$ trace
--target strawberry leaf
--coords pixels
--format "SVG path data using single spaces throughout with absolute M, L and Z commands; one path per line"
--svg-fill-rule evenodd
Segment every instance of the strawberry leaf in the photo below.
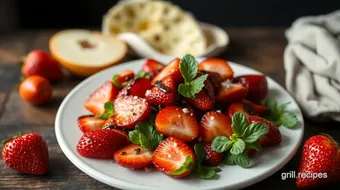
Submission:
M 246 116 L 240 112 L 236 112 L 232 117 L 232 128 L 234 132 L 235 135 L 239 137 L 243 134 L 248 125 L 248 122 Z
M 187 156 L 185 161 L 182 166 L 178 169 L 169 173 L 171 175 L 178 175 L 182 174 L 187 171 L 192 169 L 193 165 L 193 161 L 191 156 Z
M 242 134 L 243 140 L 247 143 L 251 143 L 255 142 L 260 138 L 268 133 L 269 131 L 268 127 L 263 123 L 259 122 L 257 122 L 250 124 L 245 130 L 243 136 Z
M 215 151 L 221 153 L 226 151 L 230 149 L 232 146 L 234 142 L 227 137 L 223 136 L 219 136 L 217 137 L 213 140 L 211 144 L 211 148 Z
M 194 57 L 192 55 L 188 54 L 181 59 L 180 64 L 180 70 L 185 82 L 185 83 L 189 83 L 196 77 L 198 70 L 198 64 Z
M 280 120 L 282 125 L 288 128 L 293 128 L 297 127 L 297 123 L 298 123 L 296 115 L 290 112 L 286 112 L 281 115 Z
M 97 118 L 106 119 L 107 119 L 113 116 L 114 112 L 114 103 L 113 101 L 109 101 L 104 104 L 105 112 L 105 113 L 97 115 L 96 116 Z
M 135 130 L 129 132 L 129 137 L 131 142 L 135 144 L 139 144 L 144 148 L 151 150 L 153 150 L 160 144 L 164 137 L 162 134 L 159 134 L 151 123 L 147 121 L 142 121 L 144 122 L 140 122 L 136 125 Z
M 241 139 L 237 139 L 233 144 L 230 150 L 230 152 L 231 154 L 236 155 L 240 154 L 244 151 L 246 147 L 246 143 Z
M 297 124 L 298 122 L 295 114 L 291 112 L 286 111 L 287 105 L 291 103 L 290 102 L 286 103 L 283 104 L 278 107 L 278 104 L 276 100 L 274 99 L 269 99 L 265 101 L 265 106 L 268 107 L 269 111 L 268 114 L 265 115 L 265 118 L 273 122 L 276 126 L 280 126 L 282 125 L 288 128 L 293 128 L 297 127 Z

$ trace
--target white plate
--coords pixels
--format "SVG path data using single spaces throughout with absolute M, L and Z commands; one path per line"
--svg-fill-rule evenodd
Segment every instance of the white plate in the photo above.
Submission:
M 138 72 L 145 60 L 136 60 L 112 67 L 98 73 L 88 78 L 82 82 L 69 93 L 62 103 L 58 111 L 55 124 L 56 136 L 59 144 L 62 150 L 71 162 L 88 175 L 98 180 L 111 186 L 123 189 L 141 189 L 145 190 L 158 189 L 183 189 L 187 190 L 212 189 L 239 189 L 261 181 L 279 170 L 294 156 L 302 140 L 304 124 L 301 112 L 298 106 L 292 97 L 277 83 L 268 77 L 269 93 L 269 97 L 275 97 L 280 103 L 291 102 L 287 108 L 296 114 L 299 122 L 297 129 L 291 130 L 281 127 L 280 128 L 283 138 L 281 145 L 264 149 L 251 160 L 252 167 L 248 169 L 244 169 L 238 166 L 223 166 L 219 180 L 203 180 L 193 177 L 177 180 L 169 177 L 156 170 L 151 172 L 137 171 L 131 170 L 121 167 L 112 160 L 100 160 L 84 158 L 79 155 L 76 150 L 76 145 L 82 134 L 77 125 L 77 117 L 88 113 L 83 106 L 83 104 L 90 93 L 100 86 L 105 80 L 110 80 L 113 75 L 121 72 L 128 68 Z M 247 74 L 260 74 L 257 71 L 234 63 L 230 63 L 236 75 Z M 165 63 L 170 60 L 160 60 Z

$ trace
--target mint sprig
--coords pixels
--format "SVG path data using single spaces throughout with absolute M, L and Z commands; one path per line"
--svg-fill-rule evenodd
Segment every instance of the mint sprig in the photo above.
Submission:
M 114 112 L 114 103 L 113 101 L 109 101 L 104 104 L 105 112 L 105 113 L 97 115 L 96 116 L 97 118 L 106 119 L 107 119 L 113 116 Z
M 283 105 L 278 106 L 278 102 L 274 99 L 271 98 L 271 99 L 266 100 L 264 105 L 267 107 L 268 107 L 269 111 L 265 116 L 265 118 L 273 122 L 276 126 L 280 126 L 282 125 L 288 128 L 296 128 L 298 123 L 296 115 L 294 113 L 286 111 L 286 107 L 290 104 L 290 102 L 282 104 Z
M 205 154 L 204 150 L 201 144 L 196 144 L 194 145 L 194 149 L 196 156 L 196 167 L 194 171 L 194 174 L 198 177 L 202 179 L 218 179 L 219 177 L 218 173 L 222 170 L 221 169 L 217 167 L 212 167 L 204 166 L 201 164 L 204 160 Z
M 141 145 L 144 148 L 151 150 L 153 150 L 160 144 L 164 137 L 163 135 L 158 133 L 154 127 L 154 124 L 150 123 L 153 121 L 142 121 L 144 122 L 139 122 L 136 126 L 134 130 L 129 132 L 129 136 L 130 140 L 132 143 Z
M 195 98 L 195 94 L 199 93 L 203 88 L 204 86 L 204 81 L 207 79 L 208 75 L 206 74 L 200 76 L 196 78 L 198 71 L 198 64 L 194 57 L 192 55 L 188 54 L 181 59 L 180 66 L 180 70 L 182 75 L 184 79 L 184 83 L 180 84 L 178 88 L 179 93 L 185 97 L 191 98 Z
M 269 131 L 268 127 L 264 123 L 258 122 L 253 123 L 248 126 L 248 121 L 245 115 L 240 112 L 236 112 L 232 118 L 232 128 L 234 132 L 229 138 L 224 136 L 219 136 L 215 138 L 212 142 L 211 147 L 214 151 L 221 153 L 225 152 L 226 160 L 225 158 L 225 163 L 229 165 L 234 165 L 236 164 L 244 168 L 248 168 L 250 165 L 250 161 L 247 153 L 249 149 L 254 149 L 258 151 L 261 149 L 260 145 L 257 141 L 263 136 L 267 134 Z

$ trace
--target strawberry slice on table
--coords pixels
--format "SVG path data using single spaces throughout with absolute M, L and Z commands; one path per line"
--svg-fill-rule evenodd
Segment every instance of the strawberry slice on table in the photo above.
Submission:
M 152 78 L 156 77 L 155 76 L 159 74 L 159 73 L 165 66 L 161 63 L 153 59 L 147 59 L 145 63 L 143 65 L 141 70 L 144 72 L 149 73 L 151 77 Z
M 214 92 L 214 88 L 212 84 L 207 80 L 204 82 L 204 86 L 203 88 L 199 93 L 195 95 L 195 98 L 185 98 L 191 105 L 198 109 L 203 111 L 207 111 L 213 108 L 215 101 L 214 102 L 215 97 Z
M 125 97 L 120 97 L 115 100 L 114 105 L 114 118 L 116 121 L 116 125 L 123 128 L 129 129 L 134 128 L 137 123 L 146 119 L 149 117 L 151 111 L 151 107 L 149 103 L 146 100 L 146 99 L 135 96 L 123 96 Z
M 174 137 L 168 137 L 158 146 L 154 152 L 152 157 L 152 161 L 156 168 L 171 177 L 176 178 L 181 178 L 186 176 L 190 174 L 195 164 L 195 155 L 191 148 L 184 142 L 178 138 Z
M 231 103 L 236 101 L 240 101 L 245 98 L 248 92 L 248 88 L 245 86 L 241 84 L 237 83 L 232 83 L 232 81 L 231 80 L 227 80 L 223 82 L 222 82 L 220 87 L 216 96 L 216 101 L 222 103 L 226 104 Z
M 208 58 L 206 59 L 200 63 L 198 69 L 200 70 L 214 72 L 219 73 L 221 77 L 222 81 L 233 78 L 234 73 L 233 72 L 233 71 L 229 65 L 228 62 L 222 59 L 214 58 Z
M 259 143 L 264 146 L 271 146 L 280 144 L 282 141 L 282 136 L 280 131 L 278 127 L 277 127 L 271 122 L 261 117 L 257 116 L 251 116 L 249 119 L 250 123 L 261 122 L 265 124 L 268 127 L 269 131 L 268 133 L 259 139 Z
M 249 107 L 253 109 L 255 113 L 261 115 L 267 113 L 269 111 L 268 107 L 258 104 L 256 104 L 248 100 L 244 99 L 243 101 L 242 99 L 242 102 L 244 106 Z
M 215 166 L 219 165 L 222 161 L 224 157 L 224 154 L 220 153 L 217 152 L 212 149 L 210 144 L 205 143 L 204 145 L 203 143 L 203 148 L 205 153 L 204 162 L 204 163 L 208 165 Z
M 113 156 L 115 161 L 120 165 L 123 167 L 135 169 L 145 168 L 146 167 L 152 165 L 152 159 L 153 151 L 146 149 L 142 148 L 140 145 L 134 144 L 130 144 L 116 151 Z
M 174 105 L 176 100 L 176 95 L 177 91 L 175 81 L 172 76 L 167 76 L 160 81 L 156 81 L 151 89 L 152 90 L 147 90 L 145 93 L 145 97 L 150 104 L 154 106 L 160 106 L 164 107 L 172 105 Z
M 154 77 L 152 81 L 152 84 L 155 84 L 157 80 L 158 81 L 162 81 L 161 80 L 168 76 L 172 76 L 175 82 L 178 83 L 182 81 L 183 79 L 183 78 L 180 71 L 179 67 L 181 59 L 177 58 L 173 60 L 160 71 L 159 74 Z
M 189 111 L 189 109 L 177 107 L 178 106 L 168 106 L 161 110 L 156 116 L 155 124 L 156 130 L 160 133 L 165 135 L 166 136 L 173 136 L 178 138 L 184 141 L 188 142 L 193 140 L 198 136 L 198 132 L 199 128 L 194 113 Z
M 231 126 L 232 123 L 230 118 L 221 113 L 215 111 L 211 111 L 206 113 L 205 113 L 201 120 L 199 124 L 199 132 L 200 140 L 207 143 L 211 143 L 217 136 L 225 136 L 230 137 L 233 133 Z
M 139 78 L 134 80 L 133 80 L 118 93 L 117 97 L 127 96 L 129 95 L 133 96 L 137 96 L 143 98 L 145 97 L 145 92 L 150 89 L 151 89 L 151 80 L 146 78 Z
M 93 115 L 85 115 L 78 118 L 78 125 L 81 131 L 84 132 L 90 131 L 99 130 L 103 128 L 105 123 L 106 123 L 106 119 L 104 119 L 98 118 Z
M 38 175 L 42 175 L 47 173 L 49 165 L 48 156 L 49 158 L 48 148 L 46 143 L 43 138 L 39 135 L 34 133 L 30 133 L 24 135 L 7 140 L 3 141 L 4 147 L 2 153 L 2 157 L 5 163 L 11 168 L 23 173 Z
M 105 113 L 105 111 L 104 104 L 109 101 L 113 101 L 116 98 L 118 91 L 117 87 L 110 81 L 106 81 L 106 82 L 93 92 L 86 101 L 84 105 L 86 109 L 87 109 L 93 113 L 96 114 L 101 114 Z
M 112 158 L 114 152 L 120 148 L 121 148 L 130 143 L 128 135 L 122 131 L 115 129 L 111 129 L 109 130 L 102 130 L 90 131 L 83 134 L 77 145 L 77 152 L 81 155 L 85 157 L 92 158 L 104 159 L 108 159 Z
M 254 74 L 250 75 L 245 75 L 239 76 L 233 79 L 234 82 L 238 82 L 248 87 L 249 91 L 246 97 L 247 97 L 247 99 L 254 101 L 260 101 L 264 99 L 267 96 L 268 92 L 268 86 L 266 78 L 264 75 L 257 75 Z
M 307 176 L 298 176 L 296 180 L 296 184 L 298 188 L 307 188 L 316 187 L 323 184 L 338 182 L 340 179 L 340 149 L 338 145 L 331 136 L 325 134 L 321 134 L 310 137 L 305 143 L 303 147 L 302 154 L 300 161 L 298 172 L 303 173 Z M 307 174 L 313 175 L 308 177 Z

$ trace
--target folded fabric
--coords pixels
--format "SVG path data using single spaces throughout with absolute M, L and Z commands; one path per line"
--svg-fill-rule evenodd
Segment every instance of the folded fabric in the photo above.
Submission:
M 340 122 L 340 10 L 326 15 L 304 17 L 296 20 L 286 32 L 286 36 L 289 42 L 284 53 L 284 65 L 286 72 L 286 87 L 290 93 L 294 96 L 306 116 L 318 120 L 333 119 Z

